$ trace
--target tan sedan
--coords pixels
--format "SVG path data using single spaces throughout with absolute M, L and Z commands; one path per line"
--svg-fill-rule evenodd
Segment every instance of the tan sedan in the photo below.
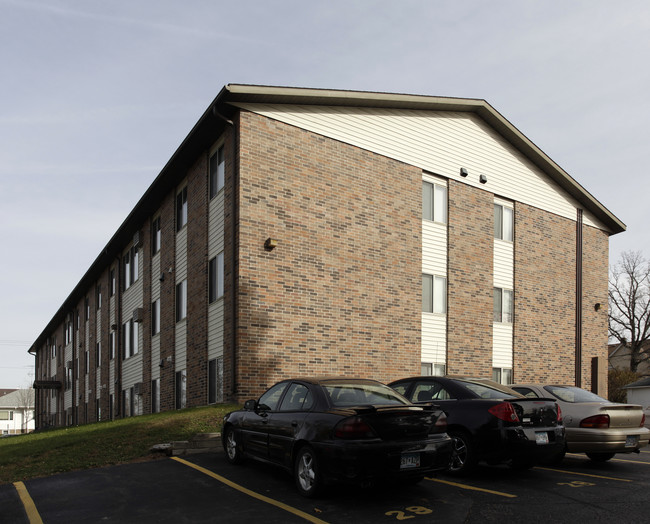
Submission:
M 583 389 L 573 386 L 530 384 L 517 384 L 509 387 L 528 397 L 549 398 L 555 399 L 561 408 L 566 432 L 566 452 L 584 453 L 594 461 L 607 461 L 617 453 L 626 453 L 637 452 L 641 448 L 648 445 L 650 438 L 650 430 L 645 427 L 645 415 L 641 406 L 630 404 L 616 404 Z M 564 453 L 556 458 L 560 461 Z

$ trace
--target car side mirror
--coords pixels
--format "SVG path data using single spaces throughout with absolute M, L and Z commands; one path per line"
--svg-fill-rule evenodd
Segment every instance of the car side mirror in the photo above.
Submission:
M 249 400 L 244 403 L 244 410 L 249 411 L 256 411 L 257 403 L 257 401 L 253 399 L 254 400 Z

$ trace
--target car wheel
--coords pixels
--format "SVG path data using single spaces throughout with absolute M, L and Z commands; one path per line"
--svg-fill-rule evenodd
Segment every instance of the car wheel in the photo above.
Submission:
M 599 462 L 605 462 L 609 460 L 615 456 L 615 453 L 586 453 L 587 457 L 589 457 L 592 461 Z
M 225 431 L 225 435 L 224 439 L 225 447 L 226 457 L 229 463 L 234 464 L 240 464 L 243 460 L 243 456 L 236 432 L 232 426 L 228 426 Z
M 452 438 L 452 455 L 450 465 L 448 471 L 453 474 L 460 475 L 466 474 L 476 466 L 477 461 L 475 447 L 469 434 L 463 431 L 457 430 L 451 430 L 448 435 Z
M 321 477 L 317 458 L 313 449 L 309 446 L 304 446 L 299 451 L 296 457 L 294 468 L 294 477 L 297 488 L 300 494 L 306 497 L 314 497 L 321 490 Z

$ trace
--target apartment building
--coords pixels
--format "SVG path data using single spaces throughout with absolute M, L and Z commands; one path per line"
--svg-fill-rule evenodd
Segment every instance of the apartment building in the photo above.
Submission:
M 36 359 L 36 424 L 63 426 L 254 397 L 277 380 L 294 375 L 349 375 L 388 381 L 416 374 L 472 374 L 504 382 L 544 380 L 572 383 L 603 392 L 606 387 L 608 237 L 624 230 L 625 225 L 484 100 L 231 84 L 223 88 L 31 347 Z

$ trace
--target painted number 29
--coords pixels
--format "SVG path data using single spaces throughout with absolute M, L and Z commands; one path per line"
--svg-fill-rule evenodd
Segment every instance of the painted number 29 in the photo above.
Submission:
M 399 521 L 415 518 L 416 515 L 423 515 L 432 513 L 431 509 L 419 506 L 413 506 L 405 508 L 406 511 L 395 510 L 391 511 L 385 513 L 386 516 L 395 516 L 396 520 L 401 520 Z M 407 512 L 415 514 L 415 515 L 408 515 Z

